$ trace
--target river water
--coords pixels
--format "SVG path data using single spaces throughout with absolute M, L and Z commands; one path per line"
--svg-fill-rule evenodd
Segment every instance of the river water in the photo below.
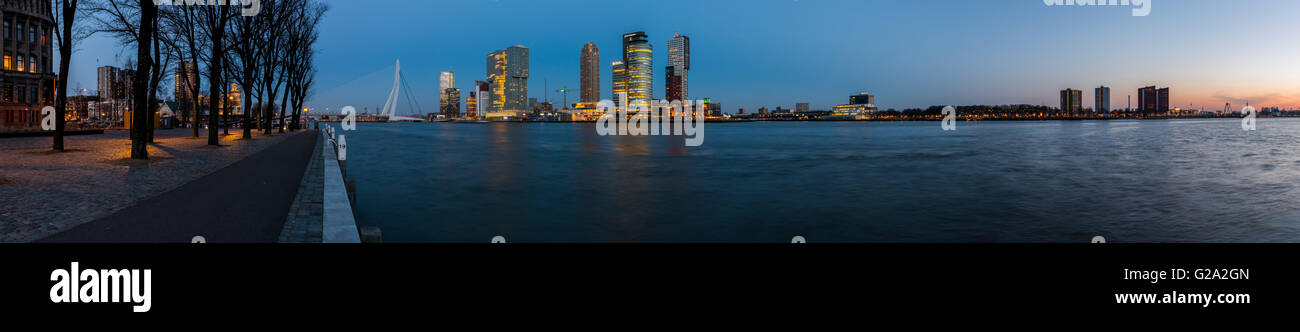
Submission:
M 1300 242 L 1300 148 L 1300 119 L 1258 119 L 1257 131 L 1243 131 L 1239 119 L 1190 120 L 961 122 L 955 131 L 943 131 L 938 122 L 763 122 L 706 124 L 704 145 L 688 148 L 680 136 L 598 136 L 592 123 L 365 123 L 347 134 L 349 175 L 358 181 L 358 224 L 381 227 L 386 242 L 486 242 L 498 235 L 510 242 L 788 242 L 796 235 L 813 242 L 1087 242 L 1097 235 L 1114 242 Z

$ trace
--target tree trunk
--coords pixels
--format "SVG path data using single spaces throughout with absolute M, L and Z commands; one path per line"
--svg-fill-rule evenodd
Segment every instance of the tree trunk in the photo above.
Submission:
M 153 27 L 152 20 L 156 19 L 158 9 L 152 0 L 140 0 L 141 12 L 139 37 L 137 43 L 137 72 L 134 78 L 133 87 L 134 100 L 132 122 L 132 142 L 131 159 L 148 159 L 148 153 L 145 133 L 148 120 L 148 95 L 149 83 L 152 64 L 151 55 L 151 49 L 153 33 Z
M 209 18 L 215 23 L 211 28 L 213 29 L 211 38 L 212 44 L 212 53 L 209 68 L 210 85 L 209 92 L 209 111 L 208 145 L 214 146 L 219 145 L 218 134 L 218 115 L 216 114 L 219 110 L 220 86 L 216 80 L 223 73 L 222 63 L 224 59 L 224 49 L 223 44 L 225 28 L 224 24 L 225 20 L 225 6 L 221 5 L 217 5 L 213 10 L 214 17 Z
M 76 11 L 76 1 L 69 2 L 65 0 L 53 5 L 62 6 L 62 27 L 55 27 L 62 29 L 59 51 L 60 55 L 60 68 L 56 85 L 55 112 L 55 131 L 53 137 L 53 150 L 61 152 L 65 150 L 64 138 L 67 97 L 66 87 L 67 85 L 73 38 L 72 33 Z

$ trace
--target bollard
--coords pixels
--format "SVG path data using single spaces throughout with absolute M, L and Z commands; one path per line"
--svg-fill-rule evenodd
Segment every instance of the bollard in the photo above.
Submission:
M 368 226 L 359 228 L 360 238 L 362 243 L 382 243 L 382 232 L 380 228 L 373 226 Z

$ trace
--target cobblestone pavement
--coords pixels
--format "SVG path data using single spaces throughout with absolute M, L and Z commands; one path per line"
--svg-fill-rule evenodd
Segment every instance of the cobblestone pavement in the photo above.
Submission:
M 206 132 L 200 132 L 200 138 L 192 138 L 190 129 L 157 130 L 154 144 L 149 145 L 150 161 L 129 160 L 130 144 L 127 131 L 109 131 L 102 135 L 74 136 L 66 137 L 65 146 L 72 152 L 50 153 L 51 137 L 0 139 L 0 242 L 30 242 L 111 214 L 144 199 L 165 193 L 184 184 L 220 169 L 283 140 L 290 135 L 254 136 L 254 140 L 240 140 L 241 134 L 231 129 L 231 135 L 221 136 L 220 147 L 207 146 Z
M 323 157 L 321 153 L 325 139 L 319 139 L 304 174 L 297 194 L 290 210 L 279 239 L 280 243 L 321 243 L 323 227 L 324 175 Z

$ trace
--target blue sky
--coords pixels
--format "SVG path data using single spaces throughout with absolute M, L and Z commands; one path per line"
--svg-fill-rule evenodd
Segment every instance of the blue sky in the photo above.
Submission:
M 596 42 L 602 54 L 602 96 L 610 93 L 609 63 L 619 57 L 620 37 L 624 32 L 647 31 L 654 48 L 655 96 L 662 97 L 666 41 L 676 30 L 692 38 L 691 98 L 711 97 L 733 113 L 736 108 L 793 107 L 796 102 L 810 102 L 814 109 L 830 108 L 862 90 L 873 93 L 882 109 L 951 104 L 1056 104 L 1059 89 L 1084 89 L 1085 107 L 1092 107 L 1092 88 L 1102 84 L 1112 87 L 1114 106 L 1123 107 L 1127 96 L 1143 85 L 1170 86 L 1174 106 L 1221 109 L 1224 103 L 1300 107 L 1300 36 L 1294 15 L 1300 14 L 1300 2 L 1289 0 L 1153 0 L 1150 17 L 1133 17 L 1128 7 L 1048 7 L 1040 0 L 961 1 L 943 0 L 883 1 L 784 0 L 602 1 L 568 0 L 330 0 L 331 9 L 321 28 L 318 86 L 310 106 L 335 110 L 345 105 L 374 108 L 382 105 L 392 84 L 394 61 L 402 59 L 403 71 L 425 112 L 433 112 L 437 104 L 436 91 L 439 71 L 455 70 L 458 87 L 467 92 L 473 81 L 485 77 L 485 54 L 519 43 L 531 48 L 530 96 L 543 99 L 549 87 L 549 99 L 559 104 L 561 87 L 578 90 L 578 53 L 585 42 Z M 70 86 L 93 90 L 95 65 L 124 62 L 132 53 L 106 36 L 95 36 L 77 51 Z

